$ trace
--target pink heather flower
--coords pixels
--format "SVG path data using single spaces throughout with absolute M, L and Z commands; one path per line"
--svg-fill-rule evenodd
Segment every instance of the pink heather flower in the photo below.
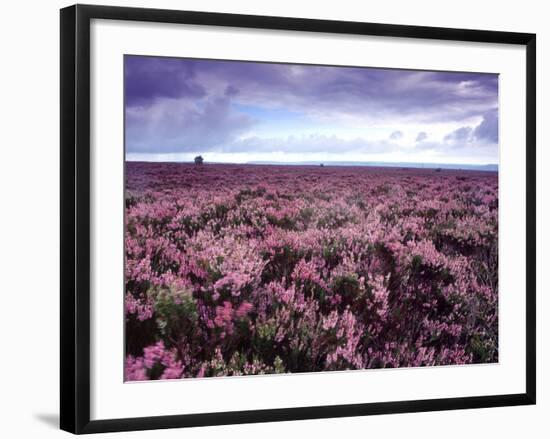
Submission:
M 245 316 L 253 309 L 253 305 L 247 302 L 243 302 L 239 307 L 235 313 L 235 315 L 239 318 L 241 318 Z
M 216 315 L 214 319 L 214 324 L 219 327 L 224 329 L 228 334 L 232 333 L 233 329 L 233 320 L 234 310 L 232 305 L 230 301 L 225 301 L 222 306 L 216 307 Z
M 329 315 L 329 316 L 323 318 L 322 326 L 324 330 L 329 330 L 335 328 L 338 321 L 338 315 L 337 311 L 333 310 Z
M 388 297 L 389 293 L 384 285 L 385 280 L 383 276 L 375 276 L 370 282 L 373 289 L 374 301 L 378 307 L 377 312 L 380 318 L 384 319 L 386 317 L 388 310 Z
M 311 370 L 425 366 L 498 361 L 498 175 L 491 173 L 444 171 L 332 167 L 293 167 L 213 164 L 199 168 L 192 165 L 163 163 L 126 163 L 125 312 L 133 345 L 147 339 L 159 342 L 131 348 L 142 350 L 141 356 L 128 355 L 125 361 L 125 380 L 137 380 L 272 373 L 296 367 Z M 147 291 L 158 288 L 190 292 L 186 299 L 175 294 L 170 303 L 155 303 L 156 297 Z M 299 367 L 291 355 L 301 352 Z
M 144 363 L 142 358 L 135 358 L 131 355 L 126 358 L 125 367 L 125 379 L 128 381 L 141 381 L 148 380 Z
M 134 297 L 131 293 L 127 293 L 125 299 L 125 311 L 126 315 L 133 314 L 137 315 L 138 320 L 143 321 L 152 318 L 153 314 L 153 300 L 150 298 L 144 302 L 143 299 L 139 299 Z
M 205 373 L 205 369 L 206 369 L 204 365 L 202 365 L 199 370 L 196 377 L 199 378 L 200 378 L 204 377 Z
M 161 340 L 154 345 L 144 348 L 144 363 L 145 367 L 149 368 L 149 369 L 153 367 L 156 362 L 160 360 L 163 356 L 164 352 L 164 344 Z
M 181 364 L 181 362 L 177 362 L 166 367 L 161 376 L 160 379 L 176 379 L 181 377 L 183 372 L 183 367 Z

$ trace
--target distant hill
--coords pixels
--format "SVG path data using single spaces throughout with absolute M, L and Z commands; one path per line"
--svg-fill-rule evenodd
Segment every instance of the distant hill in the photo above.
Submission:
M 401 162 L 369 162 L 339 161 L 309 161 L 287 162 L 265 161 L 251 161 L 246 164 L 263 165 L 284 165 L 319 166 L 322 164 L 325 166 L 359 166 L 382 167 L 416 168 L 437 169 L 437 168 L 446 169 L 453 169 L 468 170 L 483 171 L 498 172 L 498 164 L 492 164 L 479 165 L 463 164 L 431 163 Z

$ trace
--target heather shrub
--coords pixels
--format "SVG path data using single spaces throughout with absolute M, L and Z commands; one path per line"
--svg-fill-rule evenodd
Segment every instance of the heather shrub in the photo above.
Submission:
M 409 367 L 498 362 L 498 180 L 496 174 L 446 170 L 431 173 L 414 170 L 324 167 L 280 167 L 127 163 L 125 266 L 126 380 L 168 379 L 393 367 Z

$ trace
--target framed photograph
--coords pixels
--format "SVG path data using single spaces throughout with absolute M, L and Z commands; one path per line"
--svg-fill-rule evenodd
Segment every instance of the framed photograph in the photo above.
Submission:
M 165 10 L 76 5 L 61 10 L 61 428 L 74 433 L 87 433 L 535 404 L 535 34 Z

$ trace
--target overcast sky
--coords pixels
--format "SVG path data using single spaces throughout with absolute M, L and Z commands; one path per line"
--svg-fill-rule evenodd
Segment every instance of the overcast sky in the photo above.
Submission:
M 163 161 L 189 161 L 200 153 L 207 162 L 290 161 L 371 161 L 426 162 L 477 164 L 498 163 L 498 75 L 491 74 L 439 72 L 281 64 L 131 56 L 125 56 L 126 156 L 128 160 Z

